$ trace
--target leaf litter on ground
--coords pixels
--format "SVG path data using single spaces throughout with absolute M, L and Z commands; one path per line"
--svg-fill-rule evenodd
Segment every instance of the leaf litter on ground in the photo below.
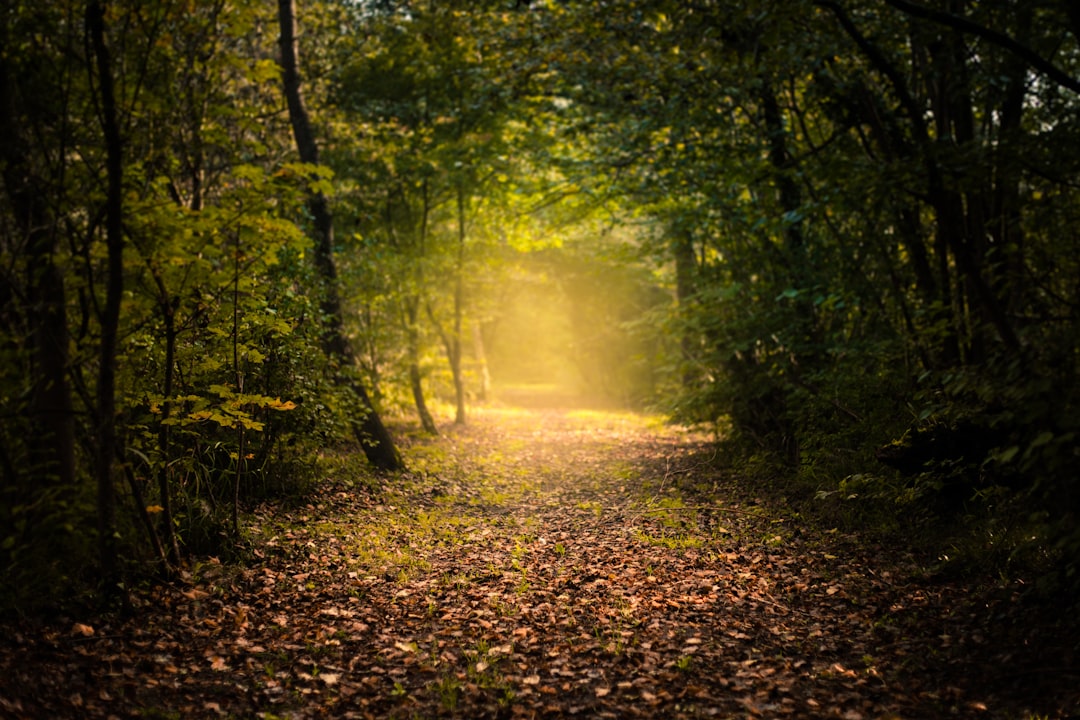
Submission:
M 488 717 L 953 718 L 1066 717 L 1080 708 L 1075 642 L 1023 613 L 1015 591 L 930 578 L 902 549 L 873 546 L 842 533 L 816 532 L 782 504 L 720 466 L 709 439 L 632 414 L 542 409 L 485 408 L 475 411 L 472 424 L 408 447 L 410 472 L 391 479 L 375 495 L 328 477 L 301 508 L 261 505 L 248 518 L 253 560 L 242 567 L 205 560 L 177 586 L 160 586 L 137 595 L 133 618 L 68 618 L 52 623 L 6 627 L 0 643 L 0 718 L 221 717 L 357 718 Z

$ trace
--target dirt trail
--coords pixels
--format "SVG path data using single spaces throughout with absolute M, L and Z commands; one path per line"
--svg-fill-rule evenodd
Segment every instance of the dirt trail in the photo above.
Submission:
M 478 410 L 468 427 L 408 448 L 410 474 L 371 494 L 332 476 L 306 505 L 291 509 L 260 507 L 251 525 L 256 563 L 242 570 L 210 562 L 195 569 L 184 587 L 160 588 L 143 595 L 135 620 L 91 623 L 68 617 L 52 627 L 12 633 L 0 645 L 0 717 L 611 717 L 833 717 L 842 718 L 1025 717 L 1025 680 L 994 664 L 1004 650 L 981 633 L 991 620 L 971 617 L 959 588 L 912 582 L 918 569 L 833 533 L 814 534 L 767 498 L 759 498 L 715 465 L 714 451 L 704 440 L 630 414 L 532 408 Z M 1063 715 L 1072 698 L 1030 685 L 1030 700 Z

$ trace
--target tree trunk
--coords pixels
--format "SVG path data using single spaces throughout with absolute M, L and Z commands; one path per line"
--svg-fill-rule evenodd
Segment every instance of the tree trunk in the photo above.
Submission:
M 177 337 L 177 331 L 175 327 L 175 314 L 171 307 L 165 306 L 163 310 L 165 314 L 166 327 L 165 348 L 165 373 L 163 391 L 164 398 L 158 436 L 161 459 L 161 465 L 158 470 L 158 479 L 159 499 L 162 507 L 161 520 L 169 561 L 178 565 L 180 560 L 180 550 L 174 527 L 171 497 L 170 467 L 171 447 L 171 425 L 166 422 L 171 416 L 175 368 L 175 352 Z
M 98 0 L 91 0 L 87 6 L 86 23 L 96 65 L 100 108 L 100 119 L 105 140 L 107 180 L 105 231 L 107 254 L 106 295 L 100 319 L 101 333 L 96 398 L 97 402 L 95 471 L 97 494 L 99 557 L 105 595 L 112 597 L 121 593 L 115 526 L 116 502 L 113 481 L 114 457 L 116 450 L 116 422 L 115 383 L 117 359 L 116 353 L 123 286 L 123 142 L 120 134 L 110 55 L 105 40 L 105 9 Z
M 473 345 L 478 367 L 478 371 L 480 375 L 480 390 L 479 397 L 480 401 L 486 403 L 490 397 L 491 389 L 491 378 L 487 362 L 484 342 L 482 330 L 479 322 L 474 321 L 472 325 Z
M 696 284 L 697 262 L 691 232 L 680 223 L 676 223 L 672 229 L 672 248 L 675 264 L 676 288 L 676 299 L 681 313 L 688 313 L 691 301 L 697 290 Z M 687 327 L 682 330 L 679 337 L 681 355 L 684 363 L 681 378 L 684 389 L 693 389 L 697 381 L 697 373 L 693 371 L 694 353 L 694 346 L 697 334 Z
M 768 157 L 777 191 L 778 208 L 783 214 L 785 224 L 783 229 L 784 251 L 788 274 L 787 281 L 797 290 L 808 290 L 811 283 L 808 271 L 805 233 L 801 217 L 803 202 L 801 188 L 792 173 L 791 156 L 788 147 L 788 133 L 781 108 L 770 78 L 762 77 L 760 95 L 762 114 L 769 147 Z M 801 327 L 799 340 L 809 347 L 813 346 L 814 324 L 814 307 L 803 293 L 796 298 L 797 319 Z
M 802 195 L 800 187 L 791 173 L 791 160 L 783 114 L 770 78 L 762 77 L 760 95 L 762 114 L 769 145 L 768 156 L 777 190 L 777 200 L 786 222 L 783 230 L 784 250 L 788 274 L 787 282 L 798 291 L 808 290 L 811 284 L 808 276 L 806 242 L 800 215 L 802 211 Z M 795 299 L 795 343 L 789 348 L 791 357 L 800 364 L 812 367 L 815 363 L 818 344 L 815 337 L 814 308 L 806 293 L 800 292 Z M 799 465 L 801 453 L 800 440 L 790 423 L 785 420 L 789 395 L 779 390 L 768 397 L 774 406 L 770 408 L 788 462 L 795 467 Z
M 33 360 L 29 414 L 31 433 L 27 440 L 31 456 L 29 464 L 35 477 L 45 478 L 61 487 L 71 487 L 75 481 L 75 431 L 71 389 L 68 377 L 69 341 L 66 307 L 66 294 L 62 275 L 54 261 L 57 240 L 55 224 L 44 204 L 46 193 L 40 180 L 34 175 L 27 151 L 27 143 L 19 123 L 14 74 L 7 58 L 0 54 L 0 165 L 4 184 L 18 230 L 26 237 L 28 277 L 26 302 L 31 330 L 30 349 Z M 7 27 L 1 29 L 0 46 L 5 45 Z
M 1001 101 L 997 148 L 995 152 L 995 176 L 999 179 L 993 190 L 990 231 L 997 254 L 999 292 L 1008 311 L 1017 309 L 1024 286 L 1025 252 L 1025 236 L 1021 221 L 1021 173 L 1009 172 L 1007 166 L 1016 160 L 1004 152 L 1003 148 L 1020 146 L 1023 133 L 1022 121 L 1027 90 L 1027 67 L 1019 58 L 1011 57 L 1007 63 L 1007 83 Z M 1028 42 L 1035 13 L 1029 5 L 1020 4 L 1017 10 L 1017 39 L 1024 44 Z M 1075 11 L 1080 14 L 1080 5 Z
M 322 283 L 321 304 L 324 326 L 322 342 L 325 353 L 349 365 L 355 365 L 354 353 L 344 333 L 342 308 L 338 290 L 336 267 L 333 255 L 333 220 L 327 199 L 321 192 L 311 191 L 308 198 L 308 208 L 314 220 L 315 247 L 314 252 L 315 266 Z M 294 0 L 279 0 L 280 47 L 284 94 L 299 155 L 302 162 L 315 165 L 319 162 L 318 148 L 302 96 Z M 347 381 L 360 402 L 364 414 L 361 420 L 353 423 L 354 430 L 369 461 L 377 468 L 390 471 L 402 469 L 404 464 L 391 436 L 377 413 L 363 384 L 356 378 Z
M 964 214 L 964 198 L 956 189 L 948 186 L 928 127 L 925 108 L 911 92 L 903 76 L 878 48 L 859 32 L 852 21 L 838 4 L 829 0 L 815 0 L 815 5 L 831 10 L 846 32 L 865 54 L 878 71 L 887 78 L 898 97 L 911 125 L 914 140 L 925 166 L 926 178 L 926 194 L 935 216 L 935 233 L 934 252 L 938 276 L 937 289 L 943 304 L 948 304 L 958 284 L 963 280 L 970 294 L 970 300 L 1010 351 L 1019 351 L 1020 344 L 1000 300 L 984 277 L 968 234 L 970 227 Z M 916 65 L 927 55 L 931 58 L 930 67 L 920 74 L 927 78 L 931 106 L 939 137 L 951 137 L 955 130 L 951 118 L 956 105 L 944 85 L 955 80 L 956 62 L 965 62 L 962 49 L 955 46 L 960 40 L 954 35 L 953 46 L 942 49 L 941 41 L 926 42 L 915 29 L 910 38 Z M 945 345 L 946 363 L 950 354 L 957 354 L 956 347 Z M 955 282 L 952 276 L 953 262 L 957 271 Z M 947 341 L 957 329 L 954 323 Z M 938 48 L 936 54 L 930 50 L 931 46 Z M 961 124 L 968 122 L 961 117 Z
M 432 435 L 438 435 L 438 428 L 427 406 L 423 392 L 422 379 L 419 364 L 419 334 L 418 321 L 420 299 L 413 295 L 405 299 L 406 311 L 406 327 L 408 362 L 408 371 L 411 390 L 418 415 L 425 432 Z
M 427 406 L 423 390 L 422 375 L 420 369 L 420 344 L 419 315 L 425 279 L 423 259 L 426 252 L 431 204 L 428 179 L 424 178 L 421 188 L 421 210 L 416 225 L 410 229 L 409 239 L 413 241 L 415 254 L 410 270 L 413 276 L 411 289 L 405 295 L 405 318 L 407 342 L 409 382 L 415 406 L 424 431 L 432 435 L 438 435 L 438 428 Z M 388 223 L 392 221 L 388 205 Z
M 987 227 L 986 208 L 991 204 L 986 198 L 988 186 L 956 186 L 945 181 L 943 169 L 934 157 L 927 157 L 930 202 L 935 211 L 940 244 L 949 248 L 963 284 L 965 304 L 975 313 L 969 339 L 973 360 L 979 363 L 983 358 L 984 328 L 993 328 L 1009 351 L 1019 351 L 1020 344 L 1008 318 L 992 277 L 988 280 L 983 271 L 987 249 L 986 235 Z M 957 150 L 969 152 L 976 139 L 970 89 L 966 77 L 967 51 L 960 33 L 946 30 L 944 38 L 930 53 L 934 71 L 930 85 L 933 118 L 939 138 L 951 138 Z
M 462 330 L 464 283 L 464 259 L 466 235 L 465 195 L 463 186 L 459 183 L 457 192 L 458 234 L 458 248 L 455 271 L 453 331 L 448 351 L 455 390 L 456 407 L 455 424 L 462 425 L 466 423 L 466 413 L 464 387 L 462 372 Z

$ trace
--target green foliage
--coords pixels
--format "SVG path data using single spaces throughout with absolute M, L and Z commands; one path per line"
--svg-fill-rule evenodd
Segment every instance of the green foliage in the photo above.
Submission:
M 985 34 L 957 33 L 898 12 L 828 3 L 721 5 L 669 13 L 666 4 L 644 0 L 602 10 L 576 5 L 567 14 L 578 31 L 571 42 L 591 53 L 560 47 L 573 133 L 585 135 L 592 147 L 577 167 L 615 179 L 618 191 L 635 199 L 655 231 L 648 248 L 677 289 L 678 305 L 659 325 L 679 342 L 679 355 L 660 386 L 680 388 L 670 405 L 678 418 L 722 426 L 751 453 L 770 458 L 832 501 L 903 506 L 914 517 L 962 517 L 1026 529 L 1012 533 L 1059 557 L 1061 574 L 1076 577 L 1075 484 L 1065 469 L 1075 462 L 1076 285 L 1063 279 L 1076 270 L 1075 234 L 1063 224 L 1075 211 L 1075 144 L 1055 157 L 1048 149 L 1077 134 L 1073 96 L 1050 81 L 1028 84 L 1026 62 Z M 1054 58 L 1072 63 L 1077 42 L 1059 8 L 1012 10 L 970 7 L 968 20 L 1041 49 L 1069 47 Z M 934 460 L 905 477 L 877 464 L 874 452 L 899 438 L 929 432 L 941 437 Z M 961 437 L 969 433 L 980 438 L 977 452 Z
M 679 420 L 713 424 L 748 455 L 780 466 L 799 485 L 844 508 L 901 506 L 920 522 L 956 518 L 994 530 L 994 561 L 1016 568 L 1038 556 L 1042 575 L 1060 586 L 1080 583 L 1075 467 L 1078 409 L 1076 176 L 1080 144 L 1074 89 L 1079 42 L 1062 5 L 966 7 L 965 22 L 992 32 L 963 32 L 866 2 L 722 3 L 675 9 L 669 2 L 503 4 L 315 3 L 304 9 L 308 99 L 329 169 L 290 162 L 293 144 L 279 96 L 273 8 L 257 2 L 148 4 L 110 2 L 106 36 L 122 129 L 124 289 L 117 354 L 119 541 L 131 561 L 177 562 L 176 552 L 227 551 L 236 503 L 303 485 L 315 451 L 338 442 L 359 410 L 335 379 L 360 371 L 385 407 L 421 404 L 425 384 L 442 399 L 484 386 L 484 343 L 509 380 L 571 380 L 610 401 L 664 404 Z M 108 255 L 104 227 L 109 155 L 101 130 L 100 68 L 87 57 L 81 9 L 11 7 L 0 26 L 0 189 L 0 574 L 9 610 L 78 584 L 96 526 L 91 492 L 100 365 Z M 324 289 L 312 269 L 304 202 L 312 191 L 335 199 L 347 325 L 361 367 L 339 369 L 320 352 Z M 1035 66 L 998 37 L 1012 37 L 1060 71 Z M 516 374 L 509 369 L 514 354 L 532 354 Z
M 170 545 L 174 538 L 181 554 L 229 552 L 236 540 L 229 526 L 236 502 L 289 491 L 309 481 L 315 451 L 340 440 L 346 418 L 359 414 L 334 380 L 342 371 L 329 365 L 320 349 L 319 286 L 310 267 L 310 241 L 294 221 L 309 190 L 333 191 L 328 170 L 287 161 L 290 136 L 277 115 L 277 64 L 267 58 L 277 38 L 258 29 L 275 25 L 262 3 L 202 5 L 112 3 L 107 24 L 124 130 L 124 286 L 117 365 L 118 444 L 115 488 L 119 495 L 118 542 L 134 574 L 140 561 L 179 563 Z M 25 148 L 2 157 L 4 198 L 0 238 L 5 290 L 0 308 L 0 394 L 5 408 L 0 437 L 3 484 L 0 493 L 0 611 L 34 609 L 93 586 L 91 554 L 97 509 L 91 483 L 100 313 L 106 256 L 102 229 L 105 151 L 97 120 L 98 105 L 81 50 L 81 16 L 59 7 L 39 16 L 22 7 L 5 16 L 3 31 L 42 39 L 13 49 L 4 42 L 4 59 L 53 74 L 48 78 L 10 74 L 16 67 L 4 65 L 3 127 L 26 139 Z M 41 377 L 26 339 L 34 337 L 37 310 L 24 299 L 38 287 L 49 288 L 51 301 L 65 310 L 71 349 L 65 377 L 77 439 L 75 476 L 67 479 L 37 461 L 38 389 L 56 381 Z M 44 286 L 36 277 L 50 271 L 41 252 L 27 252 L 38 231 L 20 220 L 22 186 L 37 188 L 44 197 L 37 221 L 53 233 L 48 260 L 63 277 L 63 285 Z

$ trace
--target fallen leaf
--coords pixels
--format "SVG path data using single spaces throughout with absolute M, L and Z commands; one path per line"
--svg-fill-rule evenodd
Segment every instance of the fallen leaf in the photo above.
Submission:
M 72 634 L 79 635 L 86 637 L 92 637 L 95 633 L 94 628 L 86 624 L 75 622 L 72 629 Z

